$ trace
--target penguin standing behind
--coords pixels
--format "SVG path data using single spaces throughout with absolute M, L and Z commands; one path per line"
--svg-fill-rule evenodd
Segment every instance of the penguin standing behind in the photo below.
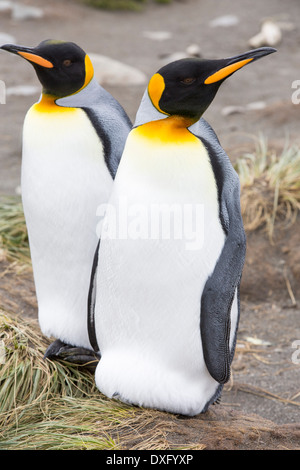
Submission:
M 77 44 L 47 39 L 34 48 L 6 44 L 2 49 L 21 56 L 32 64 L 43 87 L 40 100 L 29 109 L 24 122 L 21 181 L 22 199 L 29 239 L 38 305 L 39 323 L 44 334 L 56 338 L 45 353 L 45 357 L 60 356 L 72 362 L 85 362 L 94 358 L 88 334 L 87 319 L 87 306 L 91 268 L 98 241 L 96 230 L 96 212 L 98 205 L 107 201 L 127 136 L 132 126 L 129 119 L 120 104 L 97 83 L 90 58 Z
M 223 385 L 230 378 L 230 367 L 234 352 L 239 316 L 239 288 L 245 256 L 246 242 L 240 208 L 240 190 L 238 177 L 212 129 L 201 117 L 212 101 L 223 81 L 241 67 L 275 51 L 270 48 L 260 48 L 235 57 L 219 60 L 183 59 L 164 66 L 151 79 L 137 115 L 135 126 L 128 137 L 104 219 L 96 281 L 96 300 L 94 312 L 95 333 L 101 356 L 95 375 L 96 385 L 104 395 L 132 404 L 192 416 L 207 410 L 208 406 L 219 398 Z M 173 228 L 168 232 L 154 230 L 158 220 L 171 221 Z

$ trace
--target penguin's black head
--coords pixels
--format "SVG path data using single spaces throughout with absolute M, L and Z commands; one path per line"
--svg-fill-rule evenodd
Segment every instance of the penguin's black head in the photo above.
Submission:
M 8 44 L 1 46 L 1 48 L 10 52 L 20 55 L 32 64 L 43 87 L 43 93 L 52 95 L 56 97 L 62 97 L 70 95 L 78 91 L 89 83 L 94 73 L 92 64 L 87 54 L 78 46 L 75 43 L 52 40 L 47 40 L 40 43 L 37 47 L 31 48 Z
M 208 107 L 214 98 L 222 82 L 236 71 L 247 64 L 276 51 L 275 49 L 267 47 L 256 49 L 237 56 L 226 59 L 214 60 L 205 60 L 196 58 L 182 59 L 171 63 L 161 68 L 151 79 L 148 86 L 148 90 L 149 96 L 154 106 L 161 112 L 168 115 L 175 115 L 186 116 L 194 118 L 199 118 Z

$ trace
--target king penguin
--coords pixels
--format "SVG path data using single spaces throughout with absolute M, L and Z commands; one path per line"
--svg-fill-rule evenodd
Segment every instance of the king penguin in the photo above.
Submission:
M 99 263 L 96 278 L 96 301 L 93 313 L 96 338 L 101 357 L 95 372 L 96 385 L 103 394 L 130 404 L 190 416 L 205 412 L 209 406 L 220 398 L 223 384 L 228 381 L 235 347 L 239 316 L 239 289 L 246 250 L 246 240 L 240 209 L 240 188 L 238 176 L 210 125 L 201 117 L 212 101 L 224 80 L 245 65 L 275 51 L 270 48 L 261 48 L 230 58 L 217 60 L 183 59 L 164 66 L 151 78 L 137 114 L 134 127 L 129 134 L 115 180 L 104 221 L 98 259 Z M 158 223 L 159 219 L 165 222 L 164 230 Z
M 109 93 L 100 86 L 94 77 L 93 65 L 88 55 L 76 43 L 53 40 L 47 40 L 32 48 L 8 44 L 3 45 L 2 49 L 21 56 L 32 64 L 42 87 L 41 99 L 29 109 L 24 120 L 21 180 L 22 201 L 27 226 L 38 305 L 38 316 L 41 329 L 45 335 L 56 339 L 46 351 L 45 357 L 54 358 L 58 356 L 73 362 L 85 362 L 95 359 L 88 332 L 87 309 L 91 268 L 98 243 L 96 210 L 98 206 L 107 202 L 126 139 L 132 125 L 123 108 Z

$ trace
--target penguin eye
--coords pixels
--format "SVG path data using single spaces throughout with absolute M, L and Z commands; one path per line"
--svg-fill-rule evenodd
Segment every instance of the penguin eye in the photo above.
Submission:
M 181 83 L 182 83 L 186 85 L 189 85 L 195 82 L 196 79 L 191 77 L 188 77 L 183 79 L 182 78 Z
M 68 66 L 72 65 L 72 61 L 70 59 L 66 59 L 63 61 L 63 65 L 67 67 L 70 67 Z

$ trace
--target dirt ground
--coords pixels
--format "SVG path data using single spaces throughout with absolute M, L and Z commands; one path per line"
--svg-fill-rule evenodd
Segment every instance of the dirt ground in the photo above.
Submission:
M 189 45 L 197 43 L 204 58 L 219 58 L 234 55 L 250 49 L 248 40 L 260 30 L 261 20 L 270 17 L 293 26 L 284 29 L 282 42 L 277 46 L 278 52 L 237 73 L 223 85 L 213 103 L 204 116 L 214 128 L 233 162 L 244 152 L 254 147 L 252 137 L 264 133 L 272 147 L 281 149 L 287 140 L 300 144 L 300 106 L 292 103 L 292 82 L 300 79 L 300 5 L 298 0 L 242 0 L 174 0 L 170 5 L 161 5 L 148 2 L 141 12 L 112 12 L 97 10 L 84 6 L 78 1 L 53 1 L 31 0 L 28 4 L 44 8 L 45 18 L 17 21 L 0 12 L 0 30 L 15 37 L 18 44 L 35 45 L 47 38 L 71 40 L 82 46 L 86 51 L 105 55 L 137 68 L 150 77 L 165 61 L 167 55 L 186 50 Z M 299 304 L 300 288 L 299 222 L 288 230 L 279 230 L 273 246 L 263 232 L 248 234 L 248 250 L 241 291 L 241 317 L 237 348 L 233 366 L 231 383 L 227 385 L 222 398 L 223 408 L 246 413 L 255 413 L 280 425 L 300 422 L 300 358 L 295 341 L 300 341 L 300 313 Z M 9 96 L 5 105 L 1 105 L 0 194 L 14 194 L 20 178 L 22 122 L 27 109 L 39 96 Z M 0 305 L 11 311 L 20 311 L 29 316 L 36 316 L 36 303 L 31 273 L 16 274 L 15 268 L 2 259 L 0 281 Z M 31 67 L 14 56 L 0 52 L 0 77 L 8 86 L 23 85 L 37 85 L 37 79 Z M 119 101 L 133 120 L 145 86 L 125 86 L 106 87 Z M 264 109 L 225 115 L 221 111 L 228 106 L 245 106 L 251 102 L 265 102 Z M 238 16 L 237 25 L 214 28 L 209 23 L 216 18 L 228 14 Z M 171 38 L 160 41 L 152 40 L 145 36 L 144 31 L 162 31 L 171 33 Z M 294 305 L 293 295 L 298 303 Z

